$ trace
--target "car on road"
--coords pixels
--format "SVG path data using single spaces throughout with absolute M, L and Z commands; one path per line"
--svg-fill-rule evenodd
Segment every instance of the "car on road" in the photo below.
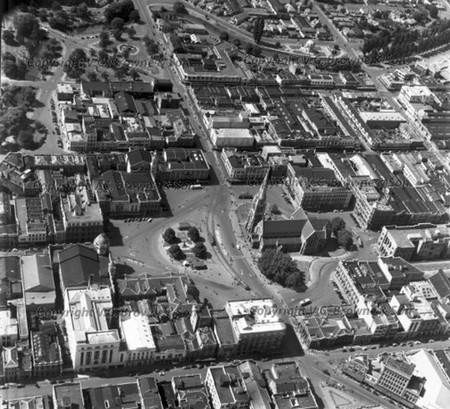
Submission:
M 308 298 L 303 300 L 302 299 L 299 303 L 299 306 L 306 306 L 310 304 L 311 304 L 312 301 Z
M 152 222 L 153 219 L 152 218 L 148 218 L 147 220 L 147 224 L 148 223 Z
M 159 376 L 164 376 L 165 374 L 164 370 L 163 372 L 162 370 L 160 373 L 159 371 Z

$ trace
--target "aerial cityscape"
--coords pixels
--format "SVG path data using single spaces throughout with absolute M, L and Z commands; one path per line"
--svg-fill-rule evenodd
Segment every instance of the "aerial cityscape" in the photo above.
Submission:
M 450 409 L 450 0 L 1 0 L 0 161 L 0 409 Z

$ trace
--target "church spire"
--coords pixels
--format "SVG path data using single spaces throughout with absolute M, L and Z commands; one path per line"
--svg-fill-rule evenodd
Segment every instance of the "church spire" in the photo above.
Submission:
M 267 198 L 267 189 L 270 171 L 270 167 L 266 173 L 265 177 L 257 194 L 254 198 L 252 203 L 252 207 L 250 210 L 245 227 L 247 231 L 251 234 L 254 230 L 258 223 L 264 218 L 266 206 Z

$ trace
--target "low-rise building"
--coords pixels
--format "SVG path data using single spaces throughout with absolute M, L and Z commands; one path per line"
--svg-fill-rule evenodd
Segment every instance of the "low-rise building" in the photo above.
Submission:
M 178 406 L 182 409 L 186 409 L 194 407 L 198 409 L 210 409 L 209 398 L 205 387 L 202 381 L 200 374 L 196 374 L 192 375 L 189 375 L 173 377 L 172 380 L 171 385 L 178 401 Z
M 312 391 L 308 380 L 302 375 L 296 362 L 284 362 L 273 364 L 270 370 L 265 372 L 266 381 L 276 409 L 292 409 L 296 408 L 303 409 L 316 409 L 319 407 Z
M 21 258 L 21 267 L 24 296 L 27 311 L 33 311 L 39 308 L 47 308 L 54 307 L 56 298 L 56 293 L 51 260 L 49 254 L 33 254 L 35 255 L 23 256 Z
M 82 391 L 82 383 L 65 383 L 60 385 L 54 385 L 53 388 L 52 398 L 53 408 L 57 409 L 78 408 L 82 408 L 86 407 Z

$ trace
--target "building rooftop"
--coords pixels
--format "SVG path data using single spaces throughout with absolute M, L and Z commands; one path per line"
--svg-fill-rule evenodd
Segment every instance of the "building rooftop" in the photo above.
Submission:
M 272 299 L 257 299 L 255 300 L 228 301 L 225 308 L 229 315 L 233 323 L 233 326 L 237 332 L 242 334 L 244 333 L 271 332 L 286 331 L 286 325 L 278 314 L 276 305 Z
M 128 351 L 143 350 L 156 350 L 156 346 L 153 337 L 149 323 L 148 317 L 146 315 L 131 313 L 121 319 L 121 323 L 122 335 L 127 345 Z
M 53 385 L 53 396 L 56 403 L 56 409 L 64 409 L 68 408 L 73 409 L 84 409 L 85 405 L 82 392 L 81 385 L 80 383 L 74 383 L 72 384 L 67 383 L 60 385 Z

